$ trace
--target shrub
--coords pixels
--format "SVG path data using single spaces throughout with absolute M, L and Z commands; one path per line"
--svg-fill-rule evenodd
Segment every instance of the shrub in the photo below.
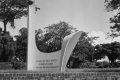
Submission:
M 108 68 L 112 66 L 108 63 L 110 62 L 102 61 L 104 62 L 96 62 L 96 66 L 98 66 L 98 68 Z
M 79 67 L 82 68 L 97 68 L 96 64 L 94 63 L 96 62 L 85 61 L 85 62 L 80 64 Z

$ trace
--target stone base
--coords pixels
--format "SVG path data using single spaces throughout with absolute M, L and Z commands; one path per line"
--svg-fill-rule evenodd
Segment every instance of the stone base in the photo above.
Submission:
M 120 72 L 71 72 L 55 73 L 48 73 L 33 71 L 0 71 L 0 80 L 120 80 Z

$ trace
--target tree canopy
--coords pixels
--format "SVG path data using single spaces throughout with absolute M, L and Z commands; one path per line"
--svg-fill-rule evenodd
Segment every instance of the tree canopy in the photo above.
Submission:
M 32 4 L 32 1 L 28 0 L 0 0 L 0 21 L 2 21 L 4 25 L 4 32 L 6 32 L 6 27 L 7 23 L 10 23 L 11 25 L 11 27 L 15 28 L 14 24 L 14 20 L 17 19 L 21 18 L 22 16 L 26 16 L 28 13 L 28 6 Z
M 36 36 L 35 34 L 36 38 L 36 43 L 37 47 L 40 51 L 49 53 L 52 52 L 60 50 L 61 48 L 63 38 L 68 35 L 75 31 L 77 29 L 74 28 L 70 25 L 65 22 L 59 22 L 61 23 L 51 25 L 47 27 L 45 27 L 45 31 L 40 30 L 40 28 L 37 32 L 36 30 Z
M 120 36 L 120 0 L 105 0 L 105 5 L 106 9 L 109 13 L 111 11 L 115 11 L 118 13 L 116 14 L 112 17 L 110 19 L 110 23 L 112 23 L 115 24 L 110 27 L 111 28 L 111 32 L 113 32 L 109 35 L 112 37 L 115 37 Z
M 100 59 L 105 57 L 106 55 L 110 61 L 110 63 L 116 63 L 114 62 L 118 59 L 120 59 L 120 43 L 118 42 L 114 42 L 110 43 L 98 45 L 95 46 L 95 52 L 94 59 Z

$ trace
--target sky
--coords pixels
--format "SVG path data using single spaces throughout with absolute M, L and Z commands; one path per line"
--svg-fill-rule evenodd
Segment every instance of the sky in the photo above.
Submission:
M 109 17 L 110 17 L 106 11 L 105 10 L 104 4 L 104 0 L 36 0 L 36 5 L 41 8 L 36 14 L 36 20 L 38 24 L 36 25 L 39 26 L 41 29 L 41 27 L 45 27 L 52 24 L 59 23 L 60 21 L 64 21 L 77 28 L 80 30 L 91 32 L 92 31 L 101 31 L 105 32 L 109 31 Z
M 54 24 L 61 22 L 59 21 L 64 21 L 81 31 L 89 32 L 89 35 L 92 36 L 98 36 L 100 37 L 97 41 L 96 43 L 107 43 L 112 41 L 104 38 L 106 38 L 106 33 L 110 31 L 110 26 L 109 19 L 111 15 L 109 14 L 111 13 L 106 12 L 104 4 L 104 0 L 35 0 L 35 5 L 41 9 L 37 11 L 35 15 L 36 15 L 35 19 L 36 23 L 36 29 L 41 28 L 43 29 L 45 27 Z M 27 18 L 21 18 L 23 19 L 15 20 L 15 23 L 16 27 L 17 28 L 13 29 L 9 27 L 8 26 L 7 30 L 9 30 L 13 36 L 16 34 L 18 34 L 19 29 L 23 27 L 27 27 Z M 0 22 L 0 26 L 3 26 L 2 22 L 1 24 Z M 120 40 L 119 37 L 118 39 L 114 39 L 116 40 Z M 9 26 L 9 24 L 7 25 Z M 18 26 L 20 27 L 17 27 Z
M 36 28 L 43 28 L 52 24 L 55 24 L 61 22 L 59 21 L 64 21 L 81 31 L 89 32 L 89 36 L 99 36 L 99 39 L 95 41 L 95 44 L 108 43 L 115 41 L 120 41 L 120 37 L 113 39 L 106 39 L 106 33 L 110 31 L 110 26 L 109 19 L 112 15 L 112 13 L 105 10 L 105 6 L 104 0 L 36 0 L 36 1 L 35 5 L 41 9 L 36 12 Z

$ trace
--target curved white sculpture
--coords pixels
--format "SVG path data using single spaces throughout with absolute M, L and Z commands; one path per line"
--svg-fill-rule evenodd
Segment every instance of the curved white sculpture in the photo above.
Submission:
M 30 6 L 29 13 L 29 26 L 28 41 L 28 63 L 27 68 L 28 70 L 37 71 L 53 72 L 65 71 L 66 65 L 73 50 L 79 39 L 79 36 L 80 38 L 82 32 L 76 32 L 69 35 L 64 38 L 62 45 L 62 49 L 58 51 L 49 53 L 48 55 L 46 52 L 46 54 L 38 50 L 37 45 L 36 47 L 35 36 L 35 18 L 34 5 L 32 6 Z
M 63 43 L 62 49 L 64 54 L 63 56 L 61 68 L 61 71 L 65 71 L 67 63 L 69 59 L 72 52 L 76 45 L 79 40 L 80 37 L 82 33 L 83 32 L 79 31 L 74 33 L 73 33 L 69 35 L 64 38 Z

